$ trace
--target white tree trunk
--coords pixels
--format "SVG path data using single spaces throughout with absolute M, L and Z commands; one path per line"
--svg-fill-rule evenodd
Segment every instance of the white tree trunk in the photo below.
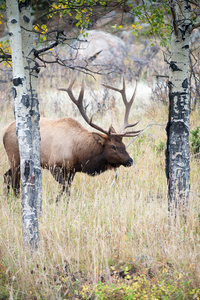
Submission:
M 6 0 L 7 12 L 7 24 L 9 31 L 10 42 L 12 58 L 13 74 L 13 87 L 15 103 L 15 109 L 16 127 L 18 139 L 20 155 L 21 181 L 22 207 L 22 221 L 25 245 L 32 248 L 37 247 L 38 237 L 38 227 L 37 210 L 35 205 L 34 180 L 33 150 L 32 141 L 32 132 L 31 109 L 31 100 L 29 95 L 27 82 L 24 71 L 22 40 L 19 15 L 18 1 L 14 0 Z
M 33 150 L 34 172 L 34 190 L 35 196 L 34 194 L 35 207 L 37 207 L 37 210 L 41 212 L 42 198 L 42 179 L 40 159 L 40 136 L 39 117 L 40 119 L 39 110 L 39 105 L 38 100 L 37 89 L 38 77 L 39 69 L 34 59 L 33 44 L 33 35 L 32 28 L 33 30 L 31 19 L 31 6 L 26 3 L 20 2 L 20 24 L 22 28 L 22 46 L 23 50 L 24 62 L 25 75 L 28 86 L 28 93 L 31 100 L 31 105 L 30 112 L 32 124 L 32 140 Z
M 183 0 L 177 1 L 173 1 L 174 9 L 173 13 L 175 17 L 174 22 L 174 28 L 171 39 L 171 55 L 170 68 L 169 91 L 169 118 L 167 128 L 166 127 L 168 137 L 166 155 L 166 170 L 168 181 L 168 189 L 169 211 L 170 215 L 176 216 L 178 211 L 185 216 L 187 215 L 189 196 L 189 182 L 190 174 L 189 151 L 189 130 L 190 108 L 188 86 L 189 45 L 189 40 L 191 32 L 190 7 L 188 0 Z

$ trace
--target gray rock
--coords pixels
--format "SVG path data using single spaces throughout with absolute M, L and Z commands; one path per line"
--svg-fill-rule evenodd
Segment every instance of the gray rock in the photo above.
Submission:
M 87 68 L 93 71 L 102 73 L 106 74 L 110 72 L 115 72 L 120 73 L 124 72 L 125 68 L 124 61 L 126 57 L 127 53 L 127 48 L 124 42 L 119 38 L 108 33 L 101 31 L 95 30 L 87 31 L 87 36 L 79 36 L 78 40 L 72 43 L 72 48 L 70 48 L 70 64 L 75 67 L 78 66 Z

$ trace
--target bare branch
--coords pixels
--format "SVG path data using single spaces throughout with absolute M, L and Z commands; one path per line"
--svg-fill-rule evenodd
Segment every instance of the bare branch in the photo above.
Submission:
M 200 22 L 198 22 L 192 25 L 192 30 L 200 27 Z
M 170 8 L 172 16 L 173 22 L 173 24 L 175 35 L 178 35 L 178 30 L 177 21 L 176 14 L 174 6 L 173 0 L 170 0 L 169 3 Z

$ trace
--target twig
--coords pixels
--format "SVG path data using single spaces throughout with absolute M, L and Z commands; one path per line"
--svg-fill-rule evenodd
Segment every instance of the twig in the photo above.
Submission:
M 151 124 L 149 125 L 143 130 L 135 137 L 131 140 L 131 142 L 127 145 L 126 149 L 129 147 L 132 142 L 146 131 L 149 127 L 154 126 L 166 126 L 166 124 Z M 112 183 L 110 187 L 110 191 L 111 190 L 114 184 L 117 179 L 118 175 L 117 174 L 117 169 L 114 169 L 115 173 L 115 176 Z M 200 154 L 199 152 L 198 154 Z
M 115 176 L 112 182 L 110 189 L 112 189 L 113 186 L 118 177 L 117 171 L 116 167 L 114 170 L 115 172 Z
M 149 127 L 154 126 L 166 126 L 166 124 L 151 124 L 149 125 L 143 130 L 135 137 L 134 137 L 131 141 L 126 147 L 126 149 L 129 147 L 134 140 L 145 132 Z

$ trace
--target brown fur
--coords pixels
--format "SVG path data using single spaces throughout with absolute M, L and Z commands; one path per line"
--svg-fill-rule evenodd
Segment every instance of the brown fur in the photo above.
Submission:
M 53 120 L 46 118 L 41 118 L 40 122 L 41 142 L 41 166 L 50 170 L 55 179 L 62 185 L 64 191 L 69 191 L 70 186 L 76 172 L 83 172 L 93 176 L 109 169 L 116 168 L 122 165 L 126 167 L 131 166 L 133 162 L 126 150 L 121 137 L 108 136 L 101 133 L 93 132 L 89 132 L 79 124 L 76 120 L 69 118 L 64 118 L 57 120 Z M 9 188 L 10 182 L 16 194 L 19 194 L 20 174 L 19 170 L 20 166 L 20 159 L 17 136 L 16 133 L 16 123 L 14 122 L 8 126 L 3 135 L 3 142 L 11 167 L 4 175 L 4 180 Z

